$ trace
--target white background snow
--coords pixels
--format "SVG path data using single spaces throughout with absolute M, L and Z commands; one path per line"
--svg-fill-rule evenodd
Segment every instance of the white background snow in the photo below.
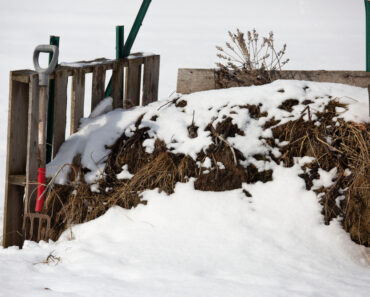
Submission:
M 187 197 L 175 197 L 179 208 L 184 209 L 189 217 L 172 217 L 167 212 L 160 222 L 155 212 L 168 206 L 156 202 L 152 208 L 141 208 L 131 213 L 114 208 L 104 219 L 98 233 L 92 231 L 99 223 L 93 222 L 81 227 L 81 244 L 70 248 L 67 241 L 58 246 L 27 247 L 14 263 L 16 251 L 11 249 L 2 254 L 1 271 L 9 268 L 9 277 L 0 274 L 0 284 L 9 283 L 8 289 L 17 285 L 11 276 L 24 273 L 26 286 L 15 295 L 15 291 L 0 291 L 0 296 L 40 296 L 48 293 L 41 285 L 59 287 L 54 296 L 64 296 L 71 292 L 68 296 L 94 296 L 111 295 L 121 289 L 130 297 L 134 291 L 138 296 L 153 296 L 150 289 L 162 296 L 192 296 L 248 296 L 242 289 L 248 284 L 250 296 L 297 296 L 305 294 L 312 296 L 329 296 L 335 287 L 339 296 L 351 296 L 351 284 L 359 289 L 358 296 L 364 296 L 369 280 L 369 273 L 359 261 L 357 250 L 335 223 L 324 232 L 317 227 L 320 222 L 316 202 L 307 206 L 309 219 L 313 221 L 313 230 L 283 229 L 284 234 L 293 234 L 290 246 L 284 246 L 284 237 L 271 236 L 279 231 L 274 229 L 273 210 L 266 201 L 261 185 L 256 185 L 249 191 L 261 194 L 261 201 L 249 207 L 238 200 L 238 193 L 230 193 L 231 204 L 215 206 L 207 202 L 207 195 L 200 193 L 206 205 L 194 203 L 193 193 Z M 181 67 L 214 67 L 216 50 L 214 45 L 222 45 L 227 37 L 227 31 L 239 28 L 244 31 L 254 28 L 263 36 L 273 29 L 278 44 L 288 43 L 287 55 L 291 60 L 286 69 L 312 69 L 365 70 L 365 12 L 363 0 L 264 0 L 195 1 L 153 0 L 132 51 L 152 52 L 161 54 L 160 97 L 165 100 L 176 87 L 177 69 Z M 61 36 L 60 61 L 67 62 L 114 56 L 115 25 L 125 25 L 126 37 L 142 1 L 94 0 L 88 1 L 0 0 L 0 220 L 2 221 L 4 186 L 9 70 L 32 68 L 32 51 L 37 44 L 47 43 L 50 34 Z M 257 253 L 249 259 L 221 258 L 219 249 L 212 250 L 210 244 L 219 242 L 219 230 L 230 230 L 231 243 L 224 246 L 228 255 L 252 248 Z M 45 284 L 41 281 L 52 268 L 34 263 L 43 261 L 54 248 L 56 255 L 63 252 L 67 255 Z M 108 220 L 116 218 L 115 212 L 125 212 L 127 220 L 120 223 L 123 227 L 119 238 L 106 238 L 104 227 L 113 226 Z M 261 233 L 254 241 L 238 242 L 238 236 L 249 238 L 257 218 L 254 214 L 259 207 L 267 207 L 266 218 L 262 218 Z M 129 247 L 142 248 L 168 241 L 168 249 L 161 254 L 143 254 L 141 249 L 133 250 Z M 110 262 L 117 264 L 115 276 L 123 283 L 121 288 L 109 277 L 96 277 L 96 268 L 106 273 L 111 267 Z M 219 225 L 233 206 L 238 209 L 248 208 L 248 216 L 236 214 L 226 227 Z M 119 253 L 125 257 L 117 259 L 116 250 L 106 251 L 99 243 L 104 239 L 123 248 Z M 166 229 L 176 219 L 185 232 L 172 243 L 176 231 Z M 81 277 L 81 287 L 89 283 L 91 292 L 81 291 L 72 284 L 76 276 Z M 202 217 L 200 230 L 187 230 L 188 222 Z M 92 262 L 90 246 L 97 256 L 107 255 L 105 264 Z M 280 197 L 292 184 L 280 189 L 272 182 L 270 191 Z M 158 258 L 150 271 L 145 266 L 149 259 Z M 152 225 L 159 226 L 157 235 L 161 238 L 151 237 Z M 284 211 L 295 210 L 295 202 L 282 200 L 293 208 Z M 333 250 L 336 240 L 347 243 Z M 172 252 L 171 246 L 178 248 L 180 243 L 184 243 L 183 249 Z M 191 255 L 203 255 L 207 250 L 209 257 L 191 258 Z M 213 221 L 212 211 L 221 218 L 219 222 Z M 301 270 L 296 270 L 291 259 L 300 264 Z M 142 226 L 134 231 L 133 222 L 139 222 Z M 185 267 L 181 276 L 175 267 Z M 311 291 L 315 284 L 320 285 L 321 290 Z M 292 254 L 292 258 L 285 258 L 284 250 Z M 238 266 L 238 261 L 245 261 L 245 267 Z M 207 233 L 213 225 L 215 231 L 211 235 Z M 67 251 L 76 248 L 76 253 L 71 252 L 69 257 Z M 170 257 L 164 267 L 162 259 Z M 276 260 L 279 266 L 268 266 Z M 325 256 L 315 253 L 321 249 Z M 189 237 L 193 240 L 194 246 L 188 242 Z M 275 214 L 284 218 L 284 212 Z M 307 260 L 318 257 L 314 263 Z M 237 276 L 249 281 L 243 283 Z M 189 256 L 181 260 L 178 255 Z M 296 282 L 291 279 L 293 275 L 298 278 Z M 145 197 L 151 198 L 152 193 L 147 193 Z M 191 290 L 194 283 L 200 286 Z M 298 188 L 303 181 L 297 180 Z M 342 260 L 334 266 L 336 259 Z M 270 241 L 268 248 L 263 244 Z M 270 284 L 263 283 L 267 278 Z M 332 278 L 326 283 L 326 277 Z M 15 267 L 8 267 L 11 262 Z M 311 243 L 320 245 L 312 247 Z M 34 277 L 29 275 L 38 272 Z

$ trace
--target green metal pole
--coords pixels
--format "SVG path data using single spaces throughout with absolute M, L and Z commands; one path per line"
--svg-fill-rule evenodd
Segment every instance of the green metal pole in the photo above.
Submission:
M 116 26 L 116 59 L 118 59 L 123 58 L 124 40 L 124 26 Z M 109 82 L 105 91 L 105 97 L 107 97 L 111 95 L 112 89 L 112 78 L 110 78 Z
M 48 109 L 47 130 L 47 137 L 46 158 L 46 162 L 48 163 L 51 161 L 52 157 L 52 148 L 53 138 L 54 116 L 54 99 L 55 81 L 53 78 L 49 83 L 49 96 Z M 59 36 L 50 36 L 50 45 L 54 45 L 58 47 L 59 49 L 59 40 L 60 40 Z M 51 62 L 52 58 L 52 54 L 53 53 L 49 54 L 49 63 Z
M 136 38 L 143 21 L 148 9 L 151 2 L 151 0 L 143 0 L 143 2 L 140 8 L 135 20 L 125 44 L 123 42 L 123 27 L 122 30 L 122 34 L 117 28 L 122 27 L 117 25 L 116 30 L 116 58 L 123 58 L 127 57 L 130 53 L 131 49 Z M 106 89 L 105 93 L 105 97 L 110 96 L 111 94 L 111 78 Z M 122 36 L 122 42 L 119 43 L 119 45 L 124 44 L 123 49 L 119 48 L 121 47 L 117 45 L 117 43 L 120 38 L 117 38 L 117 36 Z M 120 54 L 117 57 L 117 50 L 118 49 Z
M 369 72 L 370 72 L 370 0 L 365 0 L 366 22 L 366 71 Z
M 137 16 L 134 22 L 133 26 L 125 43 L 124 50 L 124 57 L 128 56 L 129 55 L 134 42 L 136 38 L 145 16 L 149 6 L 151 2 L 151 0 L 144 0 L 141 6 Z
M 124 26 L 116 26 L 116 59 L 118 59 L 123 58 L 124 44 Z

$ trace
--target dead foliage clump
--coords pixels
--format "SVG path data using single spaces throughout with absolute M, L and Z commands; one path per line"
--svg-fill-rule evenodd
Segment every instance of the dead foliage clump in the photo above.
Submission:
M 324 112 L 316 113 L 317 119 L 312 121 L 309 105 L 305 110 L 300 119 L 272 127 L 273 139 L 266 140 L 270 145 L 278 147 L 275 143 L 275 138 L 282 142 L 286 141 L 286 145 L 280 148 L 281 156 L 274 161 L 281 162 L 286 166 L 290 167 L 294 165 L 294 158 L 307 156 L 315 158 L 313 162 L 304 166 L 305 172 L 299 176 L 305 180 L 307 190 L 311 190 L 315 179 L 320 178 L 319 169 L 329 171 L 336 167 L 337 173 L 332 185 L 327 188 L 322 187 L 314 190 L 317 194 L 323 207 L 323 212 L 326 224 L 336 217 L 341 220 L 346 231 L 350 233 L 353 240 L 358 243 L 370 247 L 370 124 L 359 124 L 337 119 L 336 107 L 346 107 L 336 100 L 332 100 L 325 108 Z M 302 116 L 307 116 L 309 120 L 304 120 Z
M 195 189 L 206 191 L 222 191 L 240 188 L 243 182 L 253 183 L 259 180 L 266 182 L 272 179 L 272 171 L 260 172 L 252 165 L 245 168 L 239 163 L 245 159 L 242 153 L 236 149 L 227 141 L 228 137 L 245 134 L 227 117 L 214 127 L 211 122 L 206 129 L 211 132 L 213 144 L 204 152 L 200 152 L 195 160 L 185 154 L 175 154 L 168 150 L 163 141 L 156 139 L 154 151 L 148 154 L 143 146 L 143 141 L 149 138 L 148 128 L 139 128 L 143 115 L 136 122 L 136 130 L 133 135 L 129 137 L 124 134 L 110 147 L 111 151 L 107 159 L 103 177 L 99 182 L 97 191 L 92 191 L 91 186 L 85 183 L 83 178 L 86 171 L 81 165 L 76 157 L 73 173 L 70 177 L 71 183 L 67 186 L 54 185 L 53 189 L 46 200 L 45 207 L 52 220 L 50 237 L 55 241 L 62 232 L 74 224 L 86 222 L 101 216 L 111 207 L 115 205 L 129 209 L 143 202 L 140 195 L 144 190 L 157 189 L 168 194 L 173 193 L 177 182 L 187 182 L 191 178 L 195 178 L 194 185 Z M 127 165 L 129 172 L 134 176 L 130 179 L 117 179 L 117 174 L 121 173 L 123 165 Z M 201 166 L 206 158 L 210 158 L 212 165 L 209 169 Z
M 170 194 L 174 192 L 175 185 L 179 182 L 186 182 L 193 178 L 195 189 L 205 191 L 222 191 L 241 188 L 243 183 L 267 182 L 272 180 L 272 170 L 261 171 L 253 164 L 246 163 L 246 157 L 228 141 L 228 137 L 243 136 L 244 132 L 233 122 L 231 117 L 225 116 L 222 121 L 209 123 L 205 130 L 210 132 L 212 143 L 206 150 L 198 153 L 195 160 L 187 155 L 175 153 L 168 149 L 163 141 L 156 138 L 153 151 L 149 154 L 142 144 L 149 136 L 147 127 L 139 128 L 144 114 L 136 122 L 136 129 L 130 137 L 123 133 L 111 147 L 103 174 L 95 190 L 84 182 L 84 175 L 87 169 L 82 167 L 77 156 L 74 161 L 70 184 L 66 186 L 54 185 L 46 201 L 45 208 L 52 219 L 51 238 L 56 240 L 62 232 L 74 224 L 83 223 L 101 216 L 111 207 L 117 205 L 128 209 L 146 201 L 141 201 L 141 193 L 146 190 L 153 189 Z M 272 118 L 265 122 L 263 129 L 271 129 L 273 137 L 265 139 L 267 146 L 279 149 L 281 154 L 278 158 L 272 154 L 257 154 L 251 157 L 258 161 L 273 162 L 289 167 L 296 165 L 296 157 L 313 156 L 313 161 L 302 166 L 303 172 L 300 176 L 305 181 L 306 189 L 315 191 L 322 205 L 326 225 L 334 218 L 339 219 L 354 241 L 370 247 L 370 208 L 369 204 L 370 190 L 370 124 L 359 124 L 337 119 L 337 107 L 347 108 L 337 100 L 332 99 L 322 112 L 311 113 L 308 99 L 300 118 L 281 124 L 279 119 Z M 336 175 L 330 187 L 314 188 L 315 180 L 320 179 L 320 170 L 329 171 L 336 168 Z M 269 115 L 258 105 L 247 105 L 238 107 L 248 109 L 251 118 L 255 120 Z M 290 112 L 298 102 L 294 99 L 287 99 L 279 108 Z M 117 174 L 121 173 L 124 165 L 133 176 L 129 179 L 118 179 Z M 189 138 L 196 138 L 198 129 L 194 122 L 188 127 Z M 181 100 L 176 103 L 182 109 L 186 102 Z M 251 193 L 245 193 L 249 198 Z
M 219 69 L 216 72 L 217 79 L 216 80 L 218 87 L 225 88 L 240 86 L 262 85 L 271 82 L 285 64 L 289 62 L 289 59 L 282 59 L 286 52 L 286 43 L 279 51 L 275 47 L 274 34 L 270 31 L 269 36 L 261 38 L 255 29 L 246 32 L 246 38 L 244 33 L 237 29 L 236 33 L 228 32 L 231 42 L 225 42 L 226 47 L 215 46 L 218 51 L 217 57 L 223 61 L 216 63 Z

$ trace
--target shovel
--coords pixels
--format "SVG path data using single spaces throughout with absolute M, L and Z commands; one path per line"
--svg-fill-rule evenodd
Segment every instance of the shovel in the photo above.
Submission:
M 34 213 L 29 212 L 24 215 L 23 226 L 23 232 L 26 240 L 33 240 L 37 242 L 41 240 L 48 240 L 50 228 L 50 217 L 42 212 L 46 191 L 45 166 L 46 168 L 46 139 L 48 96 L 49 75 L 53 72 L 56 66 L 59 52 L 57 47 L 53 45 L 40 45 L 35 48 L 33 56 L 33 61 L 35 69 L 38 73 L 39 79 L 39 111 L 38 134 L 38 159 L 39 163 L 38 174 L 37 195 L 35 211 Z M 52 53 L 53 55 L 51 62 L 47 68 L 41 68 L 39 64 L 39 57 L 40 53 Z

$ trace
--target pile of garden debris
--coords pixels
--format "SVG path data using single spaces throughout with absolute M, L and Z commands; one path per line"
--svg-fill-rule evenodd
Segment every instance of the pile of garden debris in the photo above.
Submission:
M 67 182 L 63 185 L 53 184 L 44 209 L 52 218 L 51 238 L 55 240 L 70 226 L 97 218 L 102 215 L 112 206 L 117 205 L 129 209 L 141 203 L 141 193 L 149 188 L 173 194 L 176 183 L 194 179 L 195 189 L 203 191 L 225 191 L 240 188 L 245 184 L 260 182 L 266 183 L 272 180 L 274 166 L 301 166 L 301 178 L 305 181 L 306 189 L 314 191 L 319 199 L 326 224 L 335 218 L 339 219 L 354 241 L 365 246 L 370 246 L 370 123 L 352 121 L 340 116 L 348 111 L 352 98 L 344 104 L 342 98 L 329 95 L 318 96 L 309 89 L 324 88 L 319 83 L 297 82 L 293 88 L 300 88 L 301 95 L 296 98 L 290 98 L 292 92 L 284 89 L 286 83 L 279 81 L 269 85 L 269 90 L 273 89 L 278 99 L 267 100 L 268 91 L 264 99 L 249 100 L 240 95 L 238 100 L 233 101 L 234 88 L 229 94 L 227 90 L 198 93 L 208 97 L 229 97 L 225 102 L 216 99 L 209 105 L 203 104 L 198 110 L 194 101 L 202 99 L 189 96 L 178 96 L 166 102 L 157 102 L 151 107 L 144 108 L 134 124 L 123 128 L 120 136 L 106 148 L 109 153 L 104 160 L 105 167 L 98 180 L 92 185 L 87 183 L 84 178 L 91 170 L 81 162 L 81 154 L 75 154 Z M 191 120 L 184 121 L 189 144 L 202 137 L 209 142 L 190 154 L 178 148 L 181 141 L 173 137 L 171 141 L 161 138 L 160 133 L 153 133 L 165 109 L 180 115 L 191 115 Z M 317 182 L 324 174 L 329 175 L 329 182 Z M 213 111 L 212 116 L 203 115 L 202 110 Z M 252 96 L 259 97 L 252 89 L 262 87 L 251 87 Z M 251 197 L 249 191 L 243 190 L 246 196 Z M 247 93 L 249 88 L 240 88 Z

